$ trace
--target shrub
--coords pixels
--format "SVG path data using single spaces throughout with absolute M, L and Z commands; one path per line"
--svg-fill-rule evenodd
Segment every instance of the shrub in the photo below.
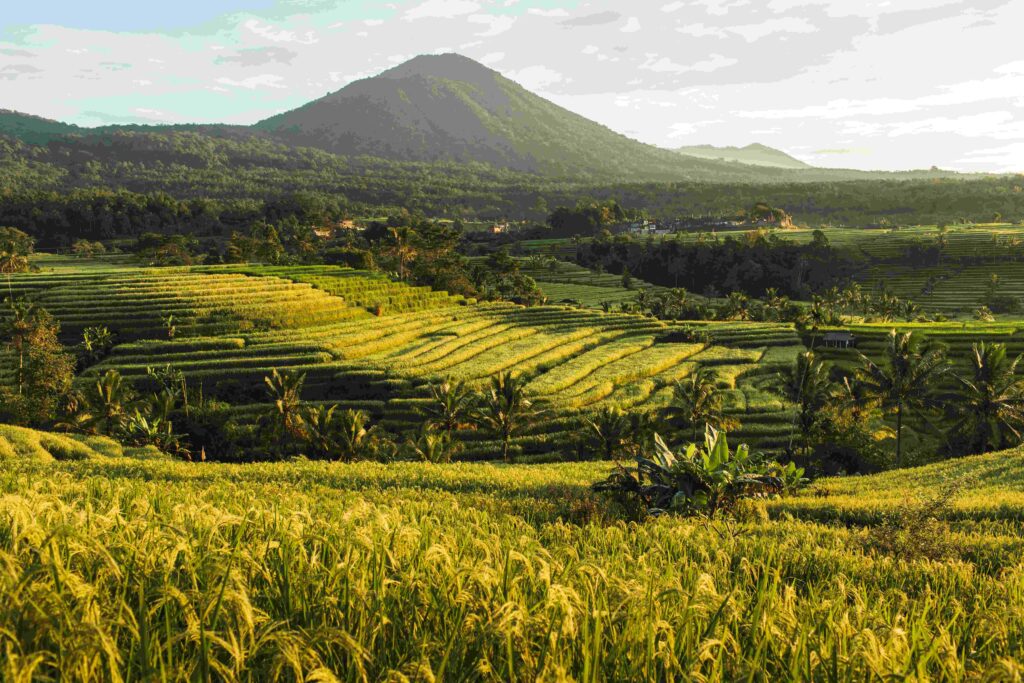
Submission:
M 683 451 L 674 454 L 657 434 L 651 457 L 638 457 L 636 469 L 620 467 L 605 480 L 594 485 L 596 491 L 609 492 L 627 508 L 635 510 L 638 502 L 642 514 L 655 515 L 667 512 L 713 517 L 720 513 L 733 514 L 738 502 L 744 498 L 759 497 L 783 493 L 787 483 L 775 473 L 775 465 L 751 453 L 745 444 L 733 451 L 729 449 L 725 432 L 719 432 L 709 425 L 706 429 L 704 445 L 691 444 Z

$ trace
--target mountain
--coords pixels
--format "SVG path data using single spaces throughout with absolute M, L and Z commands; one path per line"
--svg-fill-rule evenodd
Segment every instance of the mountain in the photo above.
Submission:
M 677 153 L 690 157 L 708 160 L 716 160 L 746 164 L 765 167 L 796 170 L 811 169 L 812 166 L 793 157 L 780 150 L 760 144 L 756 143 L 741 147 L 727 146 L 719 147 L 707 145 L 688 146 L 676 149 Z
M 336 92 L 291 111 L 266 119 L 254 127 L 290 144 L 314 147 L 343 155 L 368 155 L 396 160 L 476 162 L 517 170 L 567 176 L 598 175 L 642 179 L 751 179 L 766 177 L 765 169 L 744 168 L 714 160 L 695 159 L 635 141 L 531 93 L 499 73 L 458 54 L 423 55 L 373 77 L 356 81 Z

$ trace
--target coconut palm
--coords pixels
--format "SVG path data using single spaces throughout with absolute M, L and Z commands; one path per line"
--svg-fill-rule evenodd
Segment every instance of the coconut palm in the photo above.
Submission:
M 339 424 L 336 432 L 338 451 L 338 458 L 344 462 L 350 462 L 370 457 L 374 452 L 376 427 L 369 425 L 369 415 L 363 411 L 348 409 L 337 416 Z
M 23 391 L 25 368 L 25 356 L 28 350 L 28 342 L 40 316 L 46 316 L 45 312 L 39 309 L 32 303 L 23 299 L 7 299 L 9 309 L 2 323 L 0 331 L 13 349 L 18 354 L 19 364 L 17 377 L 19 396 Z
M 584 420 L 584 427 L 582 435 L 585 446 L 600 453 L 605 460 L 614 460 L 625 451 L 631 438 L 631 428 L 629 417 L 620 409 L 616 407 L 606 406 L 594 415 Z
M 491 378 L 488 388 L 483 391 L 474 414 L 477 424 L 490 431 L 502 441 L 502 459 L 508 462 L 511 442 L 514 435 L 531 419 L 540 414 L 526 394 L 524 380 L 509 373 L 501 373 Z
M 117 434 L 124 428 L 134 396 L 131 386 L 125 381 L 118 371 L 111 369 L 98 378 L 88 388 L 85 395 L 86 412 L 77 419 L 78 425 L 92 432 L 111 435 Z
M 450 462 L 453 456 L 460 450 L 461 444 L 452 440 L 448 433 L 436 431 L 425 424 L 415 437 L 407 440 L 406 449 L 411 456 L 419 461 L 433 463 L 445 463 Z
M 738 428 L 738 421 L 724 416 L 724 393 L 718 388 L 714 370 L 705 366 L 700 366 L 686 378 L 674 384 L 672 398 L 668 406 L 663 409 L 663 416 L 667 422 L 681 432 L 689 431 L 691 442 L 696 442 L 699 434 L 708 425 L 719 430 L 726 430 Z
M 971 372 L 969 376 L 954 375 L 960 386 L 959 399 L 955 404 L 959 419 L 956 426 L 957 430 L 968 438 L 970 447 L 976 452 L 983 452 L 1008 446 L 1012 442 L 1019 442 L 1024 421 L 1024 379 L 1016 374 L 1021 355 L 1011 361 L 1004 344 L 987 345 L 983 343 L 972 345 Z
M 432 428 L 445 432 L 450 441 L 453 437 L 454 432 L 475 425 L 472 419 L 475 397 L 473 393 L 464 382 L 454 380 L 449 377 L 439 383 L 430 385 L 431 401 L 422 407 L 420 411 L 426 419 L 427 424 Z
M 936 381 L 949 369 L 944 354 L 940 349 L 923 343 L 919 335 L 912 332 L 900 333 L 894 329 L 890 332 L 885 351 L 885 363 L 881 366 L 860 353 L 861 366 L 857 371 L 857 377 L 866 395 L 876 400 L 882 409 L 896 415 L 896 447 L 895 462 L 897 467 L 902 464 L 902 432 L 905 413 L 911 410 L 920 410 L 935 404 L 933 391 Z
M 728 319 L 741 320 L 749 320 L 751 316 L 749 308 L 749 297 L 742 292 L 734 291 L 729 294 L 723 308 L 723 317 Z
M 817 358 L 813 352 L 809 351 L 798 355 L 796 363 L 783 375 L 782 390 L 786 398 L 799 406 L 790 431 L 789 446 L 792 451 L 796 429 L 799 428 L 801 439 L 806 445 L 823 406 L 829 398 L 831 386 L 828 370 L 825 364 Z
M 406 278 L 408 264 L 416 255 L 415 239 L 417 234 L 409 227 L 393 227 L 388 229 L 388 237 L 384 252 L 394 259 L 398 266 L 399 278 L 403 280 Z
M 305 379 L 305 374 L 294 374 L 286 371 L 281 373 L 276 368 L 264 380 L 274 407 L 273 417 L 275 428 L 293 437 L 302 437 L 302 417 L 300 411 L 302 389 Z

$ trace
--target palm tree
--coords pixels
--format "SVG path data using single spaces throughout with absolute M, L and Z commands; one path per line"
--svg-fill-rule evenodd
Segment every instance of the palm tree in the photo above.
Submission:
M 274 417 L 276 426 L 290 436 L 297 437 L 302 437 L 302 417 L 300 413 L 301 397 L 302 388 L 305 380 L 305 374 L 296 375 L 287 371 L 283 372 L 274 369 L 271 375 L 264 378 L 269 394 L 274 406 Z
M 12 249 L 0 248 L 0 272 L 7 276 L 9 295 L 13 298 L 13 289 L 11 275 L 15 273 L 23 272 L 28 269 L 28 258 Z
M 734 291 L 728 295 L 723 311 L 725 317 L 729 319 L 742 320 L 750 320 L 749 301 L 749 297 L 742 292 Z
M 369 426 L 369 415 L 363 411 L 348 409 L 341 413 L 338 419 L 337 440 L 339 459 L 345 462 L 350 462 L 364 458 L 372 452 L 376 427 Z
M 691 441 L 695 443 L 701 430 L 707 425 L 719 430 L 729 430 L 738 428 L 738 421 L 724 416 L 724 396 L 717 385 L 714 369 L 705 366 L 701 366 L 683 380 L 676 382 L 673 388 L 673 395 L 669 404 L 663 411 L 666 420 L 680 431 L 691 429 Z
M 525 385 L 522 379 L 509 373 L 501 373 L 491 379 L 489 386 L 484 390 L 478 402 L 478 407 L 474 413 L 477 423 L 490 431 L 502 440 L 502 459 L 507 462 L 509 458 L 510 442 L 515 433 L 529 420 L 539 414 L 525 392 Z
M 789 439 L 789 447 L 792 451 L 796 428 L 798 427 L 803 441 L 806 445 L 823 406 L 830 396 L 831 383 L 827 367 L 822 361 L 818 360 L 813 352 L 809 351 L 798 355 L 796 364 L 785 374 L 782 384 L 783 394 L 799 408 L 794 418 Z
M 628 416 L 621 410 L 616 407 L 605 406 L 592 417 L 584 419 L 584 440 L 587 446 L 600 452 L 605 460 L 614 460 L 621 452 L 625 450 L 631 437 L 631 426 Z
M 955 376 L 960 385 L 960 399 L 956 405 L 960 418 L 957 424 L 957 430 L 971 438 L 970 446 L 977 453 L 1005 447 L 1012 439 L 1019 442 L 1021 438 L 1021 428 L 1024 424 L 1024 379 L 1016 375 L 1021 356 L 1011 361 L 1004 344 L 987 345 L 983 343 L 972 345 L 971 377 Z
M 455 431 L 475 425 L 472 418 L 475 396 L 463 381 L 455 381 L 449 377 L 439 383 L 430 385 L 431 402 L 422 408 L 421 412 L 431 428 L 444 431 L 450 441 Z
M 783 296 L 779 294 L 777 288 L 767 288 L 764 296 L 765 308 L 769 313 L 769 319 L 776 321 L 781 320 L 789 301 L 788 297 Z
M 886 363 L 883 367 L 860 353 L 862 367 L 857 370 L 857 376 L 866 394 L 876 400 L 883 409 L 896 414 L 896 454 L 895 461 L 897 468 L 902 462 L 902 433 L 904 413 L 909 410 L 919 410 L 933 404 L 933 388 L 936 380 L 948 370 L 944 353 L 939 349 L 922 343 L 920 336 L 912 332 L 898 333 L 894 328 L 890 333 L 885 352 Z
M 399 270 L 399 278 L 403 280 L 406 278 L 406 270 L 408 263 L 416 256 L 416 250 L 414 243 L 416 234 L 410 227 L 393 227 L 388 229 L 388 243 L 386 247 L 386 253 L 396 260 Z
M 335 419 L 335 411 L 339 407 L 335 404 L 329 406 L 325 405 L 307 406 L 303 414 L 303 431 L 304 439 L 309 446 L 314 457 L 320 459 L 328 459 L 340 450 L 338 435 L 340 421 Z
M 25 355 L 28 350 L 28 341 L 41 315 L 45 315 L 45 312 L 39 309 L 32 303 L 23 299 L 16 300 L 9 298 L 7 302 L 10 308 L 9 316 L 3 320 L 2 330 L 3 336 L 10 340 L 10 344 L 19 356 L 18 383 L 19 396 L 23 391 L 25 368 Z
M 423 462 L 436 463 L 445 463 L 450 462 L 452 458 L 460 449 L 461 444 L 452 440 L 445 432 L 437 432 L 425 425 L 415 437 L 407 441 L 406 448 L 412 457 Z
M 89 412 L 78 421 L 89 431 L 112 435 L 121 431 L 128 416 L 130 404 L 133 398 L 133 391 L 117 370 L 110 369 L 92 384 L 85 398 Z

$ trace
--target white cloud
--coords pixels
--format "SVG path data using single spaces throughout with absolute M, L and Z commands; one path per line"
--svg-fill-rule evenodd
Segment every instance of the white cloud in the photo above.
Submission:
M 639 69 L 660 73 L 683 74 L 690 72 L 712 72 L 736 64 L 738 60 L 715 53 L 709 56 L 709 58 L 685 65 L 677 63 L 666 57 L 652 54 L 646 54 L 647 60 L 638 66 Z
M 538 16 L 553 18 L 561 18 L 568 17 L 571 15 L 563 8 L 548 9 L 536 8 L 529 8 L 527 11 L 528 14 Z
M 529 89 L 536 90 L 542 90 L 552 85 L 565 82 L 567 80 L 564 75 L 545 66 L 539 65 L 534 65 L 508 74 L 508 77 Z
M 245 28 L 257 35 L 273 42 L 294 43 L 304 45 L 310 45 L 318 42 L 314 32 L 310 31 L 300 34 L 291 30 L 281 29 L 269 24 L 264 24 L 257 20 L 253 19 L 248 21 L 244 24 Z
M 216 79 L 216 82 L 225 85 L 253 90 L 261 88 L 269 88 L 282 89 L 286 87 L 282 76 L 270 74 L 260 74 L 262 75 L 253 76 L 239 80 L 223 77 Z
M 478 24 L 482 24 L 487 27 L 484 31 L 474 34 L 481 37 L 492 37 L 497 36 L 511 29 L 516 22 L 516 18 L 509 16 L 496 16 L 484 14 L 476 14 L 468 17 L 467 21 Z
M 627 23 L 619 30 L 623 33 L 635 33 L 641 30 L 642 27 L 638 18 L 634 16 L 628 18 Z
M 403 16 L 404 20 L 411 21 L 428 18 L 440 18 L 449 19 L 474 13 L 480 10 L 480 4 L 472 0 L 427 0 L 407 11 Z
M 820 30 L 805 18 L 789 17 L 790 18 L 774 19 L 753 24 L 730 27 L 727 31 L 740 35 L 749 42 L 754 42 L 770 35 L 779 33 L 800 34 L 813 33 Z

